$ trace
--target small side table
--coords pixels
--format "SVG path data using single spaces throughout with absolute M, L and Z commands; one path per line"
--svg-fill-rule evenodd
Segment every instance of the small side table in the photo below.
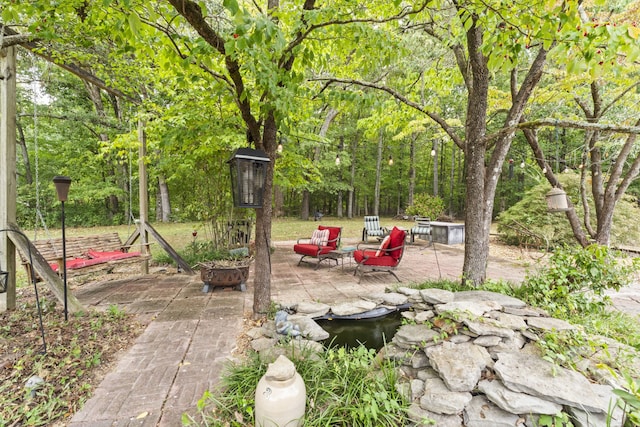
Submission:
M 341 268 L 344 272 L 344 259 L 346 256 L 349 260 L 349 265 L 351 265 L 351 260 L 354 253 L 357 247 L 342 247 L 342 248 L 331 251 L 327 254 L 327 257 L 336 260 L 340 259 L 341 263 Z

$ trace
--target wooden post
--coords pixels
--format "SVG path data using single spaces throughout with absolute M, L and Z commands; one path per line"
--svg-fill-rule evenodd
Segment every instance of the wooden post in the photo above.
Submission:
M 0 229 L 4 230 L 8 229 L 8 224 L 16 222 L 16 88 L 16 54 L 15 47 L 8 47 L 0 50 Z M 6 306 L 6 310 L 14 310 L 16 306 L 16 255 L 15 246 L 9 237 L 7 231 L 2 231 L 0 235 L 0 267 L 4 270 L 9 272 L 7 279 Z
M 149 242 L 149 236 L 147 228 L 148 220 L 148 188 L 146 164 L 145 165 L 147 148 L 146 145 L 146 136 L 144 130 L 144 123 L 141 119 L 138 124 L 139 156 L 138 162 L 139 170 L 139 225 L 141 252 L 148 254 L 150 253 L 148 242 Z M 147 259 L 142 265 L 142 274 L 149 274 L 149 263 Z

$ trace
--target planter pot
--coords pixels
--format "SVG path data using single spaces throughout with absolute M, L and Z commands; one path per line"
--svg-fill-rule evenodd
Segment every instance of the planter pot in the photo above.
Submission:
M 246 284 L 249 274 L 249 264 L 245 260 L 235 265 L 221 265 L 217 263 L 204 263 L 200 264 L 200 271 L 201 279 L 204 283 L 203 292 L 208 292 L 216 287 L 232 287 L 237 290 L 246 291 Z

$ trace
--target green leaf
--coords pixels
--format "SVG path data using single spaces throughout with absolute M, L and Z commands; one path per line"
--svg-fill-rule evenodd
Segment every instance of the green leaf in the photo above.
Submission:
M 239 6 L 236 0 L 223 0 L 223 5 L 232 15 L 236 15 L 239 11 Z
M 139 35 L 139 31 L 141 27 L 141 23 L 139 18 L 136 13 L 133 13 L 129 14 L 128 19 L 129 26 L 133 34 L 137 36 Z

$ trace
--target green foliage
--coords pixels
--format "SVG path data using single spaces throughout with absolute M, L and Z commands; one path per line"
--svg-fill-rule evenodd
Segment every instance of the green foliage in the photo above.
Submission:
M 226 248 L 217 247 L 212 241 L 192 241 L 183 249 L 177 251 L 181 258 L 189 265 L 194 266 L 207 261 L 232 260 L 246 259 L 246 255 L 235 253 Z M 166 264 L 175 265 L 175 260 L 169 256 L 165 251 L 153 257 L 155 261 L 162 264 Z
M 561 412 L 560 414 L 552 415 L 541 415 L 538 420 L 538 423 L 534 425 L 537 427 L 572 427 L 575 425 L 571 422 L 567 413 Z
M 542 244 L 551 247 L 576 241 L 566 215 L 548 212 L 545 197 L 550 188 L 547 183 L 537 185 L 526 192 L 523 198 L 517 203 L 497 217 L 498 230 L 501 240 L 510 245 L 526 245 L 533 246 Z M 633 245 L 640 240 L 640 223 L 636 219 L 640 214 L 637 205 L 628 199 L 621 199 L 616 206 L 610 239 L 612 245 Z M 568 196 L 574 205 L 577 213 L 580 217 L 584 216 L 579 194 L 579 176 L 575 174 L 561 174 L 559 178 Z M 595 214 L 595 207 L 590 199 L 589 203 L 593 221 Z
M 361 346 L 350 350 L 342 348 L 330 349 L 316 356 L 307 355 L 295 360 L 296 368 L 304 380 L 307 392 L 307 409 L 304 422 L 304 426 L 392 426 L 405 425 L 407 402 L 404 402 L 396 389 L 397 375 L 391 362 L 377 360 L 375 351 Z M 267 365 L 256 353 L 251 353 L 244 363 L 228 366 L 228 372 L 222 377 L 222 391 L 213 393 L 206 392 L 198 405 L 202 421 L 196 421 L 194 417 L 183 416 L 183 425 L 216 426 L 220 425 L 239 426 L 250 425 L 253 421 L 254 395 L 256 384 L 266 371 Z M 210 405 L 215 408 L 211 411 L 203 410 Z
M 434 196 L 424 193 L 415 195 L 413 204 L 407 207 L 406 212 L 409 215 L 429 218 L 435 220 L 444 213 L 444 201 L 438 196 Z
M 626 414 L 627 420 L 624 426 L 636 426 L 640 425 L 640 380 L 635 380 L 626 374 L 627 387 L 628 391 L 623 389 L 614 389 L 613 393 L 620 397 L 623 403 L 622 407 Z
M 521 287 L 517 290 L 517 294 L 524 296 L 529 304 L 542 307 L 549 311 L 554 316 L 565 317 L 583 312 L 602 308 L 608 300 L 605 291 L 610 289 L 618 290 L 632 281 L 640 266 L 637 258 L 627 262 L 623 262 L 616 257 L 616 252 L 604 246 L 593 244 L 585 248 L 565 246 L 556 248 L 552 255 L 547 268 L 531 276 L 527 276 Z

